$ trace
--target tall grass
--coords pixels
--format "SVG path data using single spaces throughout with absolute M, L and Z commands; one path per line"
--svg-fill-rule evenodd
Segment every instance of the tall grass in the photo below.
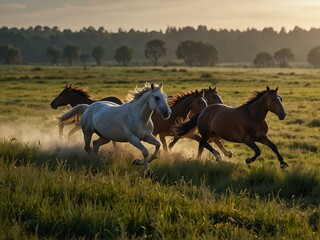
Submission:
M 267 69 L 177 68 L 91 68 L 84 70 L 79 68 L 22 66 L 16 67 L 0 66 L 0 112 L 0 227 L 0 239 L 185 239 L 320 239 L 320 197 L 319 127 L 318 120 L 320 83 L 317 70 L 293 69 Z M 49 103 L 66 85 L 71 83 L 81 86 L 88 86 L 95 99 L 113 95 L 124 98 L 128 90 L 147 81 L 164 82 L 164 90 L 169 95 L 182 91 L 216 85 L 225 103 L 236 106 L 246 101 L 252 91 L 263 90 L 267 84 L 271 87 L 278 86 L 288 114 L 286 120 L 279 122 L 273 114 L 268 114 L 269 135 L 291 167 L 282 171 L 275 156 L 269 148 L 260 145 L 263 154 L 253 163 L 247 166 L 244 160 L 254 154 L 244 145 L 225 142 L 226 147 L 233 151 L 234 158 L 217 163 L 208 152 L 204 152 L 202 160 L 193 158 L 198 147 L 194 141 L 182 140 L 176 144 L 174 151 L 168 154 L 162 153 L 151 165 L 152 174 L 148 176 L 143 175 L 140 167 L 132 165 L 129 161 L 142 154 L 125 144 L 116 151 L 111 147 L 103 147 L 100 157 L 84 154 L 81 134 L 76 134 L 68 145 L 57 141 L 58 131 L 51 117 L 63 111 L 49 109 Z

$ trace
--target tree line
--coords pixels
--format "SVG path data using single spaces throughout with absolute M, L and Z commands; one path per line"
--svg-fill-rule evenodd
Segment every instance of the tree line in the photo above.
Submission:
M 5 62 L 3 55 L 3 48 L 7 49 L 9 53 L 18 55 L 19 49 L 23 62 L 32 63 L 47 63 L 53 59 L 48 58 L 48 47 L 60 49 L 61 57 L 69 61 L 64 53 L 66 46 L 74 46 L 79 49 L 79 55 L 76 59 L 87 62 L 91 56 L 98 65 L 97 61 L 107 61 L 119 59 L 119 55 L 115 57 L 117 50 L 121 57 L 126 52 L 131 51 L 131 59 L 127 59 L 127 65 L 130 61 L 136 64 L 147 59 L 157 65 L 160 58 L 162 63 L 172 64 L 176 59 L 183 59 L 186 65 L 214 65 L 217 61 L 227 63 L 239 63 L 258 62 L 257 66 L 269 66 L 268 62 L 285 66 L 294 59 L 291 58 L 281 62 L 273 53 L 287 48 L 293 53 L 295 62 L 308 62 L 317 68 L 320 64 L 311 62 L 319 56 L 316 49 L 320 44 L 320 29 L 313 28 L 307 31 L 298 27 L 288 31 L 284 28 L 277 32 L 272 28 L 265 28 L 261 31 L 250 27 L 246 31 L 219 29 L 220 30 L 210 29 L 201 25 L 196 28 L 190 27 L 179 28 L 169 27 L 164 31 L 137 31 L 133 29 L 126 31 L 120 29 L 115 33 L 107 31 L 102 27 L 97 29 L 90 27 L 75 31 L 68 29 L 61 30 L 57 27 L 38 26 L 25 28 L 12 28 L 4 27 L 0 28 L 0 44 L 2 51 L 2 61 Z M 162 55 L 156 59 L 150 54 L 148 43 L 156 40 L 163 43 L 164 52 L 157 52 Z M 271 60 L 263 60 L 261 64 L 259 59 L 267 59 L 271 56 Z M 101 57 L 101 50 L 105 50 Z M 97 52 L 93 54 L 94 47 Z M 260 54 L 257 62 L 257 54 Z M 219 55 L 219 60 L 215 59 Z M 16 59 L 9 60 L 16 61 Z

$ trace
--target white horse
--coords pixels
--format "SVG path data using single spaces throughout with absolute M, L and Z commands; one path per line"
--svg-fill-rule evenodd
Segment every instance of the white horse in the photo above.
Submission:
M 171 110 L 167 103 L 166 96 L 162 90 L 163 84 L 161 83 L 156 87 L 153 83 L 149 84 L 147 82 L 143 88 L 137 88 L 133 91 L 129 92 L 127 97 L 129 102 L 119 105 L 115 103 L 107 101 L 96 102 L 90 105 L 84 104 L 79 104 L 63 115 L 58 118 L 59 123 L 66 122 L 73 117 L 77 115 L 82 114 L 81 120 L 80 124 L 84 135 L 85 149 L 88 154 L 91 150 L 90 145 L 93 133 L 95 133 L 100 137 L 93 142 L 93 150 L 97 154 L 100 146 L 107 143 L 111 140 L 119 142 L 129 142 L 142 152 L 144 159 L 134 159 L 133 164 L 144 165 L 145 170 L 149 169 L 148 163 L 156 158 L 161 144 L 152 134 L 154 126 L 151 120 L 151 116 L 154 111 L 166 119 L 170 118 Z M 141 140 L 156 146 L 154 153 L 150 157 L 148 151 L 145 146 L 141 143 Z

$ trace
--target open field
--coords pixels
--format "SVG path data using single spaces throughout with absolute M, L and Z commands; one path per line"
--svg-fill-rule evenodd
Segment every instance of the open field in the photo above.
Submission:
M 320 70 L 306 69 L 198 68 L 115 68 L 95 67 L 84 69 L 79 67 L 11 66 L 0 66 L 0 239 L 58 239 L 71 238 L 94 239 L 261 239 L 320 239 Z M 251 96 L 251 92 L 264 90 L 267 85 L 274 89 L 277 85 L 287 112 L 286 120 L 280 121 L 273 113 L 268 113 L 269 135 L 290 167 L 285 170 L 281 170 L 277 159 L 271 150 L 259 144 L 263 154 L 249 166 L 245 164 L 245 159 L 254 154 L 244 145 L 225 142 L 226 147 L 233 151 L 234 157 L 218 164 L 208 152 L 204 152 L 201 161 L 195 160 L 198 144 L 184 139 L 178 142 L 170 154 L 161 153 L 158 159 L 151 163 L 152 177 L 146 178 L 141 175 L 142 166 L 131 165 L 131 160 L 142 155 L 128 144 L 122 144 L 121 149 L 115 152 L 111 144 L 102 148 L 102 159 L 87 156 L 83 149 L 82 133 L 78 132 L 69 143 L 58 141 L 58 129 L 51 116 L 61 114 L 66 108 L 52 110 L 49 105 L 55 96 L 68 84 L 87 87 L 95 100 L 112 95 L 125 100 L 126 93 L 137 85 L 142 86 L 146 81 L 158 83 L 162 81 L 167 95 L 173 95 L 181 91 L 193 90 L 215 85 L 227 105 L 237 106 L 243 103 Z

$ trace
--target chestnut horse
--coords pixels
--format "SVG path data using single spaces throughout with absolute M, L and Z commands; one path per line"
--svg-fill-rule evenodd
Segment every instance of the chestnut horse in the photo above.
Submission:
M 168 103 L 171 109 L 172 113 L 170 118 L 166 120 L 162 118 L 158 113 L 154 113 L 151 118 L 154 125 L 153 135 L 156 136 L 159 134 L 160 140 L 162 143 L 164 151 L 168 151 L 167 144 L 165 138 L 167 136 L 174 136 L 174 131 L 171 129 L 177 119 L 181 118 L 186 120 L 189 114 L 195 115 L 194 114 L 199 112 L 207 106 L 207 101 L 204 97 L 204 92 L 196 90 L 192 91 L 175 95 L 168 98 Z
M 69 104 L 72 108 L 73 107 L 79 104 L 89 104 L 89 105 L 95 102 L 96 102 L 89 93 L 89 92 L 84 89 L 70 85 L 66 85 L 62 92 L 60 92 L 57 96 L 50 104 L 52 109 L 56 109 L 61 106 L 65 106 Z M 75 127 L 70 130 L 68 134 L 68 138 L 69 140 L 70 136 L 78 130 L 80 130 L 79 119 L 74 118 L 72 122 L 71 120 L 68 124 L 75 124 Z M 120 105 L 124 103 L 122 101 L 116 97 L 111 96 L 98 100 L 99 101 L 110 101 L 116 103 Z M 60 123 L 59 126 L 59 138 L 61 139 L 63 135 L 63 131 L 64 125 L 67 123 Z
M 209 86 L 209 88 L 205 88 L 201 90 L 206 100 L 208 105 L 219 103 L 222 103 L 222 99 L 217 90 L 216 87 L 212 88 Z M 175 144 L 180 138 L 180 137 L 175 136 L 175 134 L 173 128 L 174 125 L 177 121 L 186 120 L 186 118 L 177 118 L 173 120 L 175 121 L 171 121 L 170 130 L 167 134 L 167 136 L 174 136 L 174 137 L 170 143 L 169 145 L 169 149 L 172 149 Z M 192 108 L 188 115 L 188 118 L 190 118 L 201 111 L 203 109 L 197 108 Z M 200 137 L 198 135 L 194 134 L 189 134 L 191 135 L 184 136 L 191 139 L 193 139 L 199 142 L 200 141 Z M 161 138 L 161 133 L 160 135 L 160 140 Z
M 267 85 L 266 90 L 254 93 L 256 94 L 244 104 L 238 107 L 234 108 L 221 104 L 215 104 L 207 107 L 200 113 L 193 116 L 188 122 L 176 125 L 175 128 L 177 136 L 183 136 L 188 133 L 193 131 L 197 127 L 201 137 L 199 144 L 198 154 L 198 158 L 200 158 L 204 148 L 208 149 L 216 158 L 219 162 L 221 159 L 220 153 L 210 146 L 208 141 L 213 138 L 215 142 L 222 145 L 220 138 L 231 142 L 244 143 L 255 152 L 254 156 L 246 159 L 247 164 L 253 163 L 261 153 L 261 151 L 255 142 L 259 142 L 270 147 L 273 152 L 277 155 L 281 168 L 285 168 L 289 166 L 283 159 L 276 146 L 267 136 L 268 126 L 265 120 L 266 116 L 269 111 L 277 115 L 280 120 L 285 120 L 286 112 L 282 104 L 282 99 L 278 94 L 278 88 L 271 90 Z

